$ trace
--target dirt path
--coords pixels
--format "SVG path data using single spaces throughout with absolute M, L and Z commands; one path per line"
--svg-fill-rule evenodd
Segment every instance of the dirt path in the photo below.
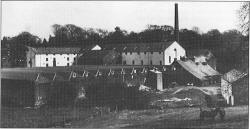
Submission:
M 151 110 L 128 111 L 128 110 L 117 113 L 113 113 L 99 117 L 94 118 L 86 121 L 80 121 L 72 123 L 72 127 L 91 128 L 127 128 L 146 129 L 177 128 L 217 128 L 240 129 L 248 129 L 248 106 L 239 106 L 235 107 L 231 107 L 225 108 L 226 114 L 225 120 L 221 120 L 217 117 L 215 121 L 209 120 L 199 121 L 199 108 L 179 108 L 173 109 L 157 110 L 149 109 Z

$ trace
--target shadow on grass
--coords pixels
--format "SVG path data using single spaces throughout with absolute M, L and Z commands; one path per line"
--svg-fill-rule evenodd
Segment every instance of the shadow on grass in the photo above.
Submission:
M 190 128 L 221 128 L 228 128 L 228 127 L 237 129 L 248 128 L 248 114 L 245 114 L 245 115 L 233 117 L 229 118 L 230 119 L 221 120 L 218 118 L 216 118 L 216 120 L 207 119 L 209 120 L 200 121 L 199 119 L 190 119 L 186 120 L 182 119 L 173 119 L 169 118 L 165 119 L 160 119 L 141 124 L 137 124 L 123 127 L 121 128 L 137 129 L 141 128 L 142 129 L 167 129 L 165 128 L 174 129 L 179 128 L 177 129 Z

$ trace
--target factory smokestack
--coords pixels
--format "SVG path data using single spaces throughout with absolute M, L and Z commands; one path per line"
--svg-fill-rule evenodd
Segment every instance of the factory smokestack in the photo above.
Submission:
M 174 30 L 175 42 L 176 40 L 179 44 L 179 26 L 178 13 L 178 5 L 179 4 L 175 3 L 175 26 Z

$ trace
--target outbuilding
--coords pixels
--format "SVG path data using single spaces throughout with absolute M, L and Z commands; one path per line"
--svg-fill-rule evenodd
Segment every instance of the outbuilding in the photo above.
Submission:
M 40 72 L 35 70 L 19 69 L 2 69 L 1 74 L 1 101 L 3 106 L 10 106 L 33 107 L 38 107 L 44 104 L 48 104 L 57 106 L 58 105 L 64 105 L 74 100 L 78 91 L 74 86 L 72 81 L 70 81 L 72 76 L 72 72 L 52 72 L 54 71 L 46 72 Z
M 249 81 L 248 70 L 245 71 L 236 69 L 233 69 L 223 75 L 221 79 L 221 90 L 223 97 L 227 100 L 227 104 L 231 105 L 240 104 L 247 104 L 248 102 L 249 93 L 248 95 L 249 83 Z
M 171 78 L 167 81 L 170 83 L 174 82 L 180 85 L 185 85 L 204 86 L 220 86 L 220 82 L 221 74 L 215 70 L 210 66 L 206 64 L 195 62 L 189 59 L 184 59 L 182 60 L 177 60 L 172 64 L 171 69 L 168 75 L 169 78 Z

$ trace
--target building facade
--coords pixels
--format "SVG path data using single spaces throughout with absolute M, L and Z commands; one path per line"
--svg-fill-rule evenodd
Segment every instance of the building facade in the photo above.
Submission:
M 221 79 L 221 90 L 223 97 L 227 100 L 227 104 L 234 105 L 235 103 L 239 103 L 241 100 L 245 99 L 246 96 L 243 95 L 244 97 L 242 98 L 242 94 L 246 93 L 243 91 L 247 91 L 248 93 L 248 85 L 249 87 L 248 80 L 248 70 L 245 71 L 236 69 L 233 69 L 223 75 Z
M 122 59 L 122 65 L 171 65 L 174 61 L 175 60 L 180 60 L 181 58 L 186 56 L 186 52 L 184 48 L 178 43 L 176 41 L 172 41 L 173 42 L 148 43 L 130 44 L 124 44 L 120 46 L 112 45 L 109 47 L 104 46 L 104 49 L 114 49 L 121 53 Z
M 29 47 L 28 46 L 29 50 L 26 54 L 27 60 L 27 67 L 47 67 L 66 66 L 70 66 L 74 63 L 73 62 L 77 60 L 77 58 L 76 58 L 81 48 L 62 48 L 54 47 L 48 48 L 44 47 L 38 48 L 33 48 Z

